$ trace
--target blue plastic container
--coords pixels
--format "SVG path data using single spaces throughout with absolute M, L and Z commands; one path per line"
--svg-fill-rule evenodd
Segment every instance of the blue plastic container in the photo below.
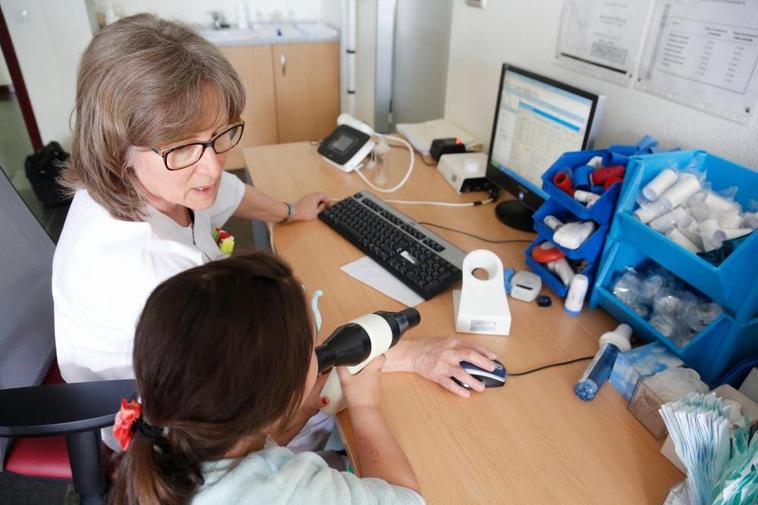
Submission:
M 533 217 L 534 223 L 534 228 L 543 239 L 548 240 L 552 242 L 554 231 L 543 223 L 544 216 L 552 215 L 565 223 L 579 221 L 572 213 L 558 204 L 551 198 L 544 203 L 535 213 Z M 555 245 L 570 259 L 586 259 L 594 261 L 598 256 L 601 250 L 610 225 L 598 225 L 595 230 L 578 249 L 568 249 L 556 244 Z
M 631 156 L 650 153 L 654 152 L 657 141 L 647 135 L 634 145 L 612 145 L 607 149 L 587 151 L 568 152 L 563 154 L 542 176 L 543 182 L 543 190 L 548 193 L 555 202 L 569 211 L 581 220 L 591 220 L 601 224 L 607 224 L 611 221 L 621 189 L 621 183 L 614 184 L 601 194 L 599 200 L 590 208 L 576 200 L 555 185 L 553 181 L 555 176 L 561 172 L 568 171 L 573 174 L 575 170 L 582 171 L 582 167 L 595 156 L 601 156 L 603 166 L 622 165 L 627 167 L 625 177 L 629 177 L 630 167 L 627 166 Z
M 744 324 L 758 316 L 758 233 L 754 232 L 744 240 L 726 260 L 717 267 L 682 247 L 638 220 L 632 214 L 637 205 L 635 201 L 642 188 L 662 170 L 672 166 L 684 168 L 693 163 L 701 169 L 706 170 L 706 179 L 715 191 L 735 186 L 739 187 L 734 199 L 745 209 L 751 200 L 758 200 L 758 172 L 701 151 L 681 151 L 631 157 L 615 218 L 607 239 L 603 262 L 612 245 L 617 242 L 626 242 L 643 251 L 653 260 L 733 313 L 736 321 Z M 597 279 L 602 283 L 606 279 Z
M 551 288 L 555 294 L 564 299 L 569 289 L 563 284 L 558 276 L 549 270 L 543 265 L 534 260 L 531 255 L 532 250 L 544 241 L 544 238 L 538 236 L 528 247 L 525 252 L 525 261 L 528 267 L 536 274 L 540 276 L 544 284 Z M 590 278 L 589 288 L 591 290 L 595 273 L 598 263 L 597 257 L 588 259 L 588 264 L 586 269 L 582 273 Z
M 628 266 L 636 267 L 650 258 L 649 254 L 643 254 L 640 250 L 626 242 L 614 241 L 608 243 L 597 277 L 597 281 L 592 292 L 590 305 L 594 307 L 599 305 L 615 318 L 630 325 L 637 336 L 646 341 L 660 341 L 681 358 L 686 365 L 698 371 L 705 382 L 713 385 L 723 372 L 736 363 L 744 359 L 758 355 L 758 318 L 742 323 L 735 320 L 732 316 L 725 312 L 704 329 L 682 348 L 660 333 L 648 322 L 612 294 L 612 284 L 616 277 Z M 650 252 L 645 248 L 645 253 Z
M 553 182 L 554 178 L 559 172 L 571 171 L 586 164 L 589 160 L 596 156 L 602 156 L 604 166 L 612 164 L 613 154 L 607 150 L 599 150 L 595 151 L 589 151 L 569 152 L 562 155 L 543 175 L 543 190 L 549 194 L 552 200 L 581 220 L 591 220 L 601 224 L 609 224 L 622 186 L 618 183 L 613 185 L 601 195 L 599 200 L 592 207 L 587 208 L 585 204 L 579 202 L 559 188 Z

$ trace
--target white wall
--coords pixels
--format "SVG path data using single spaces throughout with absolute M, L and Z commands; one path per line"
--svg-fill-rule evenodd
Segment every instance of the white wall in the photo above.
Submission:
M 222 11 L 227 19 L 234 27 L 238 17 L 237 12 L 238 0 L 114 0 L 113 4 L 116 15 L 130 15 L 142 12 L 151 12 L 168 19 L 178 19 L 186 22 L 207 24 L 211 23 L 210 11 Z M 251 21 L 287 20 L 292 19 L 302 20 L 321 19 L 322 5 L 326 0 L 319 1 L 309 0 L 246 0 Z M 101 4 L 103 0 L 89 0 L 97 4 Z M 339 0 L 330 0 L 336 2 Z
M 32 103 L 32 107 L 44 144 L 55 139 L 68 148 L 71 136 L 69 120 L 74 104 L 76 71 L 81 54 L 91 38 L 92 34 L 87 18 L 84 0 L 0 0 L 4 15 L 29 96 Z
M 595 147 L 605 147 L 611 143 L 632 143 L 648 132 L 667 147 L 699 148 L 753 168 L 758 167 L 758 121 L 754 117 L 751 126 L 740 125 L 640 91 L 619 86 L 566 69 L 554 63 L 554 52 L 563 2 L 559 0 L 500 0 L 487 2 L 486 9 L 477 9 L 466 6 L 464 0 L 455 0 L 453 11 L 445 116 L 488 144 L 490 138 L 501 64 L 507 62 L 608 96 L 603 123 Z

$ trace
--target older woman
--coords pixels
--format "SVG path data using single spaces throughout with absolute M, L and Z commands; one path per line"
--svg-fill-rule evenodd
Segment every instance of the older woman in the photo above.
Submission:
M 163 280 L 187 269 L 222 257 L 211 231 L 233 216 L 272 222 L 285 222 L 314 219 L 327 202 L 325 193 L 312 193 L 293 203 L 277 201 L 222 170 L 228 152 L 239 142 L 245 125 L 239 120 L 245 103 L 244 90 L 233 68 L 217 49 L 189 27 L 144 14 L 123 19 L 99 31 L 82 56 L 77 82 L 75 126 L 70 165 L 64 173 L 64 182 L 75 194 L 54 258 L 53 285 L 57 355 L 62 375 L 68 382 L 132 377 L 132 347 L 136 322 L 149 294 Z M 484 349 L 466 346 L 453 339 L 423 339 L 401 343 L 389 354 L 385 370 L 417 372 L 464 397 L 470 393 L 454 384 L 450 376 L 467 379 L 458 362 L 466 360 L 491 369 L 493 354 Z M 481 390 L 478 380 L 465 380 Z

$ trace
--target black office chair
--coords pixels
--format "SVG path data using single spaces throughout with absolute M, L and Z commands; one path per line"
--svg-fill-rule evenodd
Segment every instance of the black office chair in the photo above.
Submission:
M 52 478 L 71 478 L 82 504 L 104 504 L 106 482 L 103 467 L 103 451 L 99 429 L 112 425 L 122 399 L 134 396 L 134 381 L 128 380 L 38 386 L 46 376 L 56 376 L 51 279 L 51 270 L 54 244 L 0 168 L 0 290 L 0 469 L 30 476 Z M 11 444 L 11 437 L 51 437 L 34 439 L 36 443 L 26 439 Z M 51 382 L 63 382 L 59 377 Z
M 48 385 L 0 390 L 0 405 L 4 406 L 0 414 L 0 437 L 34 437 L 58 435 L 65 436 L 74 487 L 82 505 L 102 505 L 105 501 L 106 483 L 103 461 L 103 452 L 100 429 L 112 425 L 120 404 L 120 399 L 134 397 L 135 385 L 133 380 L 110 381 Z

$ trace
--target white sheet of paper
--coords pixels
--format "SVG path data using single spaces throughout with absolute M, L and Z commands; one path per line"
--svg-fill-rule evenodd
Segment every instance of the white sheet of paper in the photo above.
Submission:
M 356 279 L 409 307 L 414 307 L 425 300 L 418 295 L 369 257 L 365 256 L 357 260 L 341 267 L 341 270 Z
M 753 115 L 758 97 L 758 75 L 755 71 L 758 61 L 758 0 L 662 0 L 657 2 L 652 25 L 649 31 L 636 87 L 747 125 Z

